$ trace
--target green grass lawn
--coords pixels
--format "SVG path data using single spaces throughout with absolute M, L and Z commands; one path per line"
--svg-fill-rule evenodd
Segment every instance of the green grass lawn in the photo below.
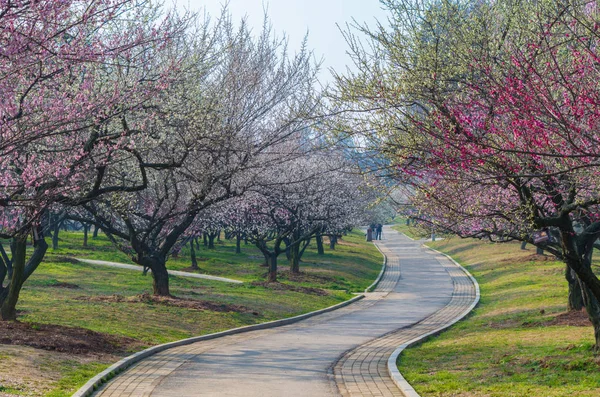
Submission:
M 334 251 L 326 249 L 324 255 L 318 255 L 314 244 L 310 245 L 302 259 L 301 271 L 316 277 L 294 280 L 293 283 L 302 286 L 358 292 L 364 290 L 378 274 L 381 263 L 377 263 L 377 251 L 373 246 L 364 243 L 364 234 L 357 229 L 344 236 Z M 198 273 L 231 278 L 249 282 L 265 279 L 266 268 L 260 266 L 264 261 L 262 254 L 255 246 L 242 244 L 242 254 L 235 254 L 235 245 L 233 241 L 223 240 L 215 243 L 216 248 L 211 250 L 202 246 L 196 253 L 200 269 Z M 96 239 L 89 239 L 87 248 L 82 248 L 82 233 L 61 233 L 61 241 L 57 250 L 49 249 L 48 254 L 53 257 L 76 257 L 133 264 L 128 256 L 114 248 L 104 236 L 100 236 Z M 171 257 L 166 266 L 172 270 L 187 270 L 191 265 L 189 247 L 185 246 L 176 258 Z M 280 280 L 284 282 L 290 282 L 287 259 L 282 255 L 279 259 Z
M 315 247 L 308 248 L 301 264 L 302 278 L 290 277 L 284 255 L 280 256 L 281 282 L 297 287 L 308 287 L 326 290 L 326 294 L 310 293 L 309 289 L 276 289 L 257 283 L 263 281 L 266 273 L 261 254 L 255 247 L 242 245 L 242 254 L 235 254 L 234 242 L 221 241 L 213 251 L 202 247 L 197 253 L 202 273 L 244 280 L 243 285 L 170 276 L 171 293 L 178 298 L 200 300 L 222 307 L 233 305 L 242 310 L 200 310 L 163 305 L 148 301 L 128 301 L 129 298 L 152 292 L 152 277 L 138 272 L 76 262 L 68 258 L 77 257 L 131 263 L 127 256 L 115 250 L 106 238 L 89 239 L 89 247 L 82 248 L 82 234 L 61 232 L 59 248 L 55 251 L 50 248 L 44 261 L 24 286 L 18 307 L 21 321 L 35 323 L 80 327 L 99 332 L 133 338 L 147 345 L 157 344 L 242 326 L 293 316 L 339 303 L 352 297 L 352 293 L 364 290 L 377 276 L 381 267 L 381 256 L 372 244 L 364 242 L 364 235 L 356 230 L 346 235 L 334 251 L 326 250 L 325 255 L 317 255 Z M 53 363 L 59 374 L 52 379 L 51 387 L 43 394 L 54 397 L 70 395 L 92 375 L 111 364 L 105 358 L 74 361 L 66 358 Z M 189 253 L 185 248 L 178 257 L 168 261 L 168 268 L 180 270 L 190 266 Z M 30 395 L 26 387 L 3 386 L 0 378 L 1 393 Z M 115 295 L 122 297 L 121 301 L 98 299 Z
M 481 289 L 481 302 L 469 317 L 438 337 L 432 339 L 417 347 L 406 350 L 399 359 L 399 369 L 422 396 L 479 396 L 483 397 L 536 396 L 600 396 L 600 358 L 592 354 L 593 330 L 591 326 L 569 326 L 555 319 L 566 310 L 567 286 L 563 275 L 564 265 L 550 257 L 541 260 L 534 255 L 535 249 L 529 245 L 527 251 L 520 251 L 518 243 L 497 244 L 455 238 L 427 244 L 449 254 L 468 269 L 479 282 Z

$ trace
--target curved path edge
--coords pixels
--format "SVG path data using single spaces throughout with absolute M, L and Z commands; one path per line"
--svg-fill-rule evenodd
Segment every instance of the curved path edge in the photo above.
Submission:
M 72 397 L 86 397 L 91 395 L 102 385 L 131 366 L 148 357 L 168 349 L 191 344 L 197 342 L 214 339 L 226 336 L 258 330 L 273 328 L 291 324 L 308 318 L 333 311 L 342 308 L 365 298 L 365 294 L 360 294 L 348 300 L 326 308 L 292 317 L 278 320 L 231 329 L 215 333 L 180 340 L 151 347 L 126 357 L 114 364 L 95 376 L 73 394 Z M 375 287 L 381 279 L 386 269 L 387 259 L 386 255 L 377 247 L 383 258 L 382 268 L 377 278 L 370 286 L 366 288 L 365 292 Z
M 420 396 L 399 371 L 397 365 L 398 358 L 402 351 L 422 341 L 431 336 L 436 335 L 447 329 L 467 316 L 477 305 L 480 299 L 480 289 L 478 283 L 471 273 L 450 256 L 444 253 L 429 247 L 422 245 L 428 249 L 446 257 L 462 271 L 467 275 L 473 284 L 475 289 L 475 297 L 471 305 L 465 310 L 447 323 L 436 329 L 415 338 L 397 347 L 388 359 L 387 364 L 388 373 L 396 385 L 406 397 L 420 397 Z
M 101 385 L 132 365 L 152 355 L 171 348 L 190 344 L 201 341 L 252 331 L 278 327 L 290 324 L 321 314 L 336 310 L 349 305 L 365 297 L 362 293 L 353 298 L 335 305 L 322 309 L 293 317 L 252 325 L 231 329 L 224 331 L 185 339 L 155 346 L 149 348 L 124 358 L 111 366 L 88 381 L 85 385 L 72 395 L 72 397 L 85 397 L 91 395 Z
M 387 257 L 382 251 L 377 244 L 373 244 L 377 249 L 379 251 L 383 258 L 383 262 L 381 270 L 375 281 L 364 290 L 364 294 L 370 292 L 375 289 L 381 280 L 384 274 L 387 267 Z

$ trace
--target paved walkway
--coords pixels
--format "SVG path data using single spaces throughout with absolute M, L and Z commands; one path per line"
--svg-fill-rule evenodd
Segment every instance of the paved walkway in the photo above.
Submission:
M 221 277 L 196 273 L 180 271 L 168 270 L 168 274 L 176 276 L 193 278 L 204 279 L 233 283 L 243 283 L 242 281 Z M 91 264 L 96 265 L 106 266 L 129 270 L 142 271 L 142 267 L 138 265 L 132 265 L 114 262 L 87 259 L 79 258 L 74 258 L 79 262 Z M 151 272 L 151 269 L 148 270 Z
M 384 231 L 385 240 L 377 243 L 388 258 L 388 269 L 375 291 L 355 304 L 287 326 L 229 336 L 171 349 L 154 355 L 132 367 L 99 390 L 95 395 L 104 397 L 127 396 L 181 397 L 190 396 L 340 396 L 402 396 L 385 371 L 385 363 L 393 350 L 404 341 L 436 327 L 456 311 L 461 311 L 473 301 L 474 287 L 463 274 L 446 258 L 421 248 L 420 243 L 412 241 L 386 227 Z
M 412 340 L 442 327 L 463 313 L 474 301 L 476 292 L 475 287 L 468 276 L 443 255 L 437 255 L 430 251 L 417 251 L 411 261 L 415 263 L 432 260 L 431 255 L 445 269 L 452 279 L 454 285 L 451 300 L 447 305 L 430 316 L 411 326 L 402 328 L 360 346 L 345 353 L 334 366 L 335 381 L 342 396 L 403 396 L 388 374 L 387 360 L 397 347 Z M 387 252 L 388 259 L 406 261 L 406 257 L 398 253 L 392 246 L 388 245 L 392 252 Z M 434 285 L 429 299 L 433 299 L 441 291 L 433 291 L 437 288 Z M 410 277 L 403 267 L 403 279 Z M 440 293 L 445 296 L 445 291 Z

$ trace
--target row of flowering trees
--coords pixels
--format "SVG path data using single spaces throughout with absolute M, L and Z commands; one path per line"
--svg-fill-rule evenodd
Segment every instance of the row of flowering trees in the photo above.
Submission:
M 209 238 L 222 231 L 236 239 L 238 248 L 242 239 L 255 245 L 264 256 L 268 269 L 268 281 L 277 281 L 278 257 L 285 253 L 292 273 L 300 273 L 300 259 L 311 240 L 326 235 L 334 238 L 364 221 L 365 209 L 368 202 L 368 189 L 361 178 L 354 174 L 349 174 L 350 167 L 338 154 L 327 151 L 315 153 L 297 153 L 297 158 L 272 166 L 261 175 L 261 180 L 241 196 L 235 197 L 202 211 L 186 233 L 191 239 L 206 234 Z
M 0 261 L 0 318 L 15 319 L 15 308 L 22 285 L 42 261 L 48 246 L 44 234 L 56 217 L 49 212 L 67 214 L 69 218 L 102 229 L 115 245 L 132 256 L 133 261 L 152 270 L 155 295 L 170 294 L 166 262 L 173 251 L 211 226 L 207 219 L 218 218 L 226 227 L 243 231 L 270 259 L 270 280 L 275 280 L 281 241 L 293 252 L 314 233 L 340 232 L 359 210 L 361 180 L 347 175 L 347 164 L 335 152 L 324 153 L 309 141 L 316 133 L 309 127 L 322 99 L 315 88 L 317 67 L 305 45 L 296 54 L 289 54 L 285 40 L 277 39 L 266 22 L 261 32 L 251 32 L 244 22 L 235 27 L 226 11 L 216 20 L 165 12 L 150 1 L 118 0 L 0 1 L 0 88 L 3 94 L 0 103 L 0 237 L 12 240 L 9 250 L 2 249 Z M 30 235 L 34 242 L 34 252 L 27 258 L 26 243 Z
M 339 77 L 338 99 L 349 100 L 353 116 L 344 118 L 346 124 L 376 132 L 376 140 L 390 164 L 390 173 L 406 189 L 412 205 L 421 211 L 421 220 L 461 236 L 524 241 L 537 245 L 564 261 L 569 288 L 569 307 L 577 309 L 584 305 L 594 326 L 596 345 L 600 347 L 600 282 L 591 265 L 593 248 L 600 235 L 600 66 L 600 12 L 596 1 L 585 0 L 525 2 L 497 1 L 419 1 L 387 0 L 382 2 L 390 9 L 390 28 L 370 33 L 374 50 L 371 55 L 362 50 L 356 38 L 349 34 L 361 69 L 354 76 Z

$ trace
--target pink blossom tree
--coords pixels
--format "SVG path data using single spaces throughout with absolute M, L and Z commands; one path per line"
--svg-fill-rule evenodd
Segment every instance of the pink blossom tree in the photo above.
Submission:
M 185 24 L 182 20 L 163 15 L 148 2 L 94 0 L 46 1 L 0 1 L 0 89 L 3 93 L 0 106 L 0 236 L 13 237 L 10 281 L 5 284 L 8 273 L 7 259 L 0 262 L 0 309 L 2 319 L 13 319 L 21 286 L 39 265 L 47 248 L 43 233 L 47 217 L 43 216 L 49 206 L 58 203 L 77 204 L 106 193 L 143 189 L 147 183 L 143 158 L 133 150 L 133 143 L 145 125 L 144 117 L 137 117 L 137 122 L 127 121 L 128 114 L 146 111 L 145 106 L 169 81 L 169 75 L 177 69 L 177 57 L 163 64 L 154 63 L 154 57 Z M 127 179 L 114 173 L 112 165 L 124 158 L 138 159 L 136 178 Z M 30 232 L 34 241 L 35 252 L 27 259 L 25 253 L 25 239 Z

